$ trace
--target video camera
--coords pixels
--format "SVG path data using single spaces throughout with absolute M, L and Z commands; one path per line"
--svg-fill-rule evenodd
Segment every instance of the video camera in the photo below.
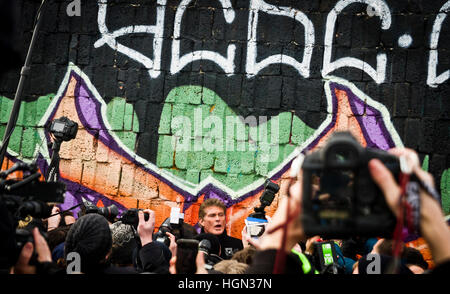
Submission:
M 28 163 L 16 162 L 10 169 L 0 172 L 0 201 L 2 237 L 2 251 L 0 254 L 0 268 L 4 269 L 15 264 L 24 244 L 29 241 L 33 241 L 33 238 L 29 230 L 17 229 L 20 220 L 24 220 L 29 216 L 38 219 L 48 218 L 51 214 L 53 204 L 64 202 L 66 188 L 64 183 L 56 182 L 42 182 L 38 180 L 41 176 L 36 163 L 26 164 Z M 6 178 L 15 171 L 23 171 L 23 180 L 11 179 Z
M 303 207 L 302 219 L 305 235 L 310 236 L 318 235 L 328 238 L 343 238 L 352 236 L 383 237 L 391 237 L 396 223 L 396 218 L 388 207 L 381 191 L 373 181 L 368 168 L 368 163 L 371 159 L 378 158 L 392 173 L 396 179 L 400 172 L 400 166 L 398 158 L 384 151 L 371 148 L 363 148 L 349 132 L 335 132 L 322 149 L 305 156 L 303 163 L 303 195 L 302 199 Z

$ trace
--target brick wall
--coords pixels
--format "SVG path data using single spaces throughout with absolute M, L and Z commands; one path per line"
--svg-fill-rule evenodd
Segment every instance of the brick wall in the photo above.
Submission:
M 157 226 L 169 215 L 171 206 L 183 208 L 187 222 L 196 225 L 198 206 L 205 198 L 220 197 L 228 207 L 228 231 L 239 238 L 244 218 L 258 205 L 265 178 L 279 182 L 298 152 L 317 147 L 335 130 L 351 130 L 362 144 L 383 149 L 403 145 L 417 150 L 424 165 L 433 175 L 443 194 L 443 208 L 449 214 L 449 98 L 449 35 L 448 1 L 360 1 L 344 6 L 342 1 L 264 1 L 260 0 L 204 1 L 111 1 L 82 1 L 81 15 L 69 17 L 65 11 L 70 1 L 59 0 L 49 4 L 34 55 L 30 78 L 26 85 L 21 113 L 9 146 L 9 157 L 27 161 L 39 157 L 41 168 L 46 169 L 49 155 L 43 123 L 63 115 L 80 123 L 77 139 L 62 145 L 61 175 L 69 190 L 64 206 L 69 207 L 84 197 L 100 205 L 117 204 L 121 210 L 132 207 L 149 207 L 157 210 Z M 20 16 L 16 28 L 16 47 L 25 55 L 29 43 L 38 1 L 14 1 Z M 19 76 L 19 68 L 4 74 L 0 82 L 1 110 L 0 133 L 4 132 Z M 277 205 L 277 197 L 267 213 L 272 214 Z M 363 3 L 377 4 L 375 9 Z

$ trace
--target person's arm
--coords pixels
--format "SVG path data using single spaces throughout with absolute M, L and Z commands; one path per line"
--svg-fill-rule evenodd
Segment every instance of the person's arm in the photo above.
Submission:
M 300 171 L 296 179 L 290 178 L 286 179 L 282 179 L 279 196 L 280 198 L 278 207 L 267 226 L 264 235 L 260 238 L 259 249 L 263 250 L 270 249 L 280 249 L 282 245 L 281 242 L 283 238 L 283 228 L 280 227 L 289 220 L 286 231 L 285 253 L 289 253 L 294 246 L 300 241 L 304 240 L 305 238 L 302 224 L 299 218 L 302 195 L 302 171 Z
M 143 248 L 146 244 L 153 242 L 153 233 L 155 225 L 155 212 L 149 209 L 146 209 L 142 211 L 140 210 L 138 213 L 139 222 L 138 224 L 137 231 L 140 238 L 141 244 Z M 147 221 L 145 221 L 144 214 L 146 211 L 149 215 L 149 217 Z
M 279 196 L 280 198 L 278 207 L 267 226 L 265 232 L 260 238 L 257 243 L 257 251 L 253 258 L 253 262 L 245 273 L 252 274 L 268 274 L 273 273 L 279 251 L 282 247 L 283 233 L 283 226 L 287 221 L 284 251 L 286 255 L 284 266 L 284 273 L 302 273 L 301 265 L 298 258 L 293 258 L 291 254 L 291 249 L 300 241 L 304 240 L 305 237 L 299 215 L 302 196 L 302 172 L 301 170 L 296 178 L 282 179 Z
M 155 212 L 149 209 L 147 209 L 138 212 L 139 221 L 138 225 L 137 230 L 141 243 L 142 248 L 139 249 L 139 255 L 142 266 L 143 271 L 147 272 L 160 273 L 168 273 L 169 263 L 164 254 L 164 244 L 157 242 L 153 242 L 153 233 L 155 225 Z M 148 221 L 145 221 L 144 212 L 148 212 L 149 216 Z
M 445 221 L 443 213 L 437 201 L 421 188 L 420 219 L 420 227 L 422 236 L 427 242 L 430 248 L 434 260 L 437 265 L 446 261 L 450 261 L 450 230 Z M 369 162 L 369 169 L 373 179 L 382 191 L 386 199 L 388 205 L 395 215 L 399 215 L 399 199 L 401 190 L 390 171 L 378 159 L 374 159 Z M 412 165 L 415 175 L 429 185 L 434 186 L 433 179 L 431 175 L 421 169 L 418 163 L 417 155 L 414 151 L 407 149 L 395 149 L 390 152 L 398 156 L 406 155 L 413 160 L 408 161 Z

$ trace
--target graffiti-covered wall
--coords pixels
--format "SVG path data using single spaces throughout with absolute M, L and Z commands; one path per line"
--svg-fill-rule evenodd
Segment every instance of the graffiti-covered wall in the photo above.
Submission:
M 115 204 L 122 210 L 133 207 L 151 208 L 156 211 L 158 225 L 168 216 L 173 206 L 184 210 L 186 222 L 196 225 L 199 204 L 205 199 L 218 196 L 227 204 L 228 232 L 239 238 L 244 220 L 258 204 L 266 178 L 279 182 L 297 154 L 319 147 L 336 130 L 350 130 L 362 145 L 386 150 L 395 146 L 407 146 L 418 151 L 424 168 L 432 172 L 443 195 L 443 208 L 449 214 L 450 78 L 450 1 L 442 0 L 297 0 L 147 0 L 128 0 L 66 1 L 60 0 L 49 3 L 32 61 L 31 74 L 25 88 L 24 99 L 16 128 L 9 145 L 9 160 L 38 161 L 42 171 L 47 170 L 51 154 L 48 145 L 50 137 L 43 125 L 64 115 L 80 124 L 76 139 L 62 144 L 60 170 L 61 178 L 68 186 L 64 207 L 68 208 L 85 198 L 99 205 Z M 39 1 L 14 1 L 20 16 L 16 29 L 18 46 L 24 56 L 28 47 Z M 19 75 L 19 68 L 4 74 L 0 83 L 1 105 L 0 133 L 3 137 Z M 277 204 L 277 198 L 267 212 L 271 215 Z

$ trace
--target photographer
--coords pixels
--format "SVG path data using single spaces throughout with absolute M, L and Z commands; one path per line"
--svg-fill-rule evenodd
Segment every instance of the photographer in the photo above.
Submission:
M 108 261 L 108 257 L 111 253 L 112 245 L 112 236 L 108 221 L 102 215 L 91 213 L 80 217 L 71 227 L 67 235 L 65 243 L 65 258 L 67 259 L 69 254 L 74 253 L 78 253 L 80 258 L 80 267 L 81 273 L 90 274 L 133 274 L 137 272 L 132 268 L 125 268 L 112 266 Z
M 267 228 L 266 233 L 261 237 L 259 245 L 260 249 L 253 258 L 253 262 L 247 273 L 301 273 L 300 264 L 296 258 L 289 254 L 296 243 L 306 240 L 302 223 L 299 216 L 301 213 L 300 209 L 302 202 L 302 181 L 303 173 L 301 169 L 296 178 L 283 179 L 281 186 L 279 206 Z M 433 199 L 431 195 L 420 188 L 420 230 L 423 237 L 427 242 L 431 250 L 436 267 L 432 272 L 437 273 L 449 272 L 450 264 L 450 231 L 446 223 L 441 209 L 437 201 Z M 401 188 L 394 178 L 391 172 L 377 158 L 369 161 L 368 167 L 371 177 L 381 190 L 390 209 L 397 217 L 400 212 L 399 200 L 401 192 Z M 409 149 L 391 149 L 390 153 L 397 156 L 406 156 L 413 171 L 418 178 L 430 186 L 434 187 L 432 176 L 420 168 L 417 154 Z M 278 228 L 285 227 L 284 231 Z
M 220 254 L 219 256 L 224 259 L 230 259 L 234 253 L 244 248 L 243 247 L 242 241 L 236 238 L 227 235 L 225 228 L 226 222 L 226 208 L 222 201 L 215 198 L 211 198 L 206 200 L 200 205 L 199 214 L 199 223 L 201 227 L 201 233 L 209 233 L 217 236 L 219 240 L 221 248 Z
M 47 243 L 36 227 L 32 231 L 34 242 L 27 242 L 22 249 L 16 264 L 11 270 L 11 274 L 55 274 L 57 273 L 62 274 L 63 272 L 52 262 L 51 253 Z M 32 260 L 34 254 L 37 256 L 36 261 L 32 262 Z
M 161 274 L 169 274 L 169 262 L 172 256 L 171 252 L 167 246 L 160 242 L 153 241 L 153 233 L 155 226 L 155 212 L 149 209 L 139 210 L 138 214 L 139 220 L 137 230 L 141 244 L 137 254 L 137 258 L 136 265 L 140 271 Z M 144 213 L 148 213 L 148 220 L 145 220 Z

